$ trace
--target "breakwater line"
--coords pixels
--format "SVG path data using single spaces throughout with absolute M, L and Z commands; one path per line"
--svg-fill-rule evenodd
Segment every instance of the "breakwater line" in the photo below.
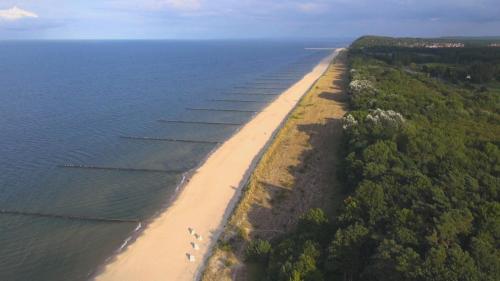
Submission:
M 223 112 L 234 112 L 251 113 L 256 113 L 260 111 L 254 110 L 248 110 L 230 109 L 223 109 L 205 108 L 186 108 L 186 110 L 193 111 L 209 111 L 218 112 L 216 111 Z
M 290 79 L 290 80 L 294 79 L 298 79 L 299 77 L 299 75 L 298 74 L 294 75 L 290 74 L 276 74 L 272 75 L 268 75 L 263 78 L 260 79 L 277 79 L 275 78 L 282 79 Z
M 283 80 L 278 80 L 279 82 L 269 83 L 271 82 L 267 81 L 257 80 L 259 81 L 251 82 L 247 83 L 247 85 L 252 86 L 250 85 L 265 86 L 272 84 L 274 84 L 276 86 L 285 86 L 289 83 L 287 82 L 281 82 Z M 275 81 L 274 79 L 273 81 Z
M 110 218 L 98 217 L 89 217 L 85 216 L 67 215 L 53 214 L 37 212 L 30 212 L 10 210 L 0 209 L 0 214 L 11 215 L 27 216 L 34 217 L 41 217 L 61 219 L 70 220 L 91 221 L 96 222 L 119 223 L 139 223 L 141 220 L 127 219 Z
M 193 121 L 175 120 L 171 120 L 159 119 L 158 122 L 163 123 L 170 123 L 189 124 L 195 124 L 218 125 L 236 126 L 240 126 L 245 124 L 244 123 L 240 123 L 224 122 L 217 122 L 197 121 Z
M 232 92 L 227 92 L 229 93 L 224 93 L 222 94 L 229 95 L 234 95 L 251 96 L 277 96 L 282 94 L 280 93 L 250 93 Z
M 267 77 L 265 78 L 259 78 L 255 80 L 258 81 L 281 81 L 285 80 L 286 81 L 294 80 L 296 79 L 290 78 L 285 78 L 287 77 L 279 78 Z
M 213 144 L 218 144 L 222 142 L 220 141 L 215 141 L 195 140 L 181 139 L 167 138 L 149 137 L 129 136 L 120 136 L 120 138 L 125 139 L 137 140 L 156 141 L 178 142 L 191 143 Z
M 245 89 L 262 90 L 283 90 L 286 88 L 282 87 L 262 87 L 246 86 L 236 86 L 235 89 Z
M 64 164 L 62 165 L 58 165 L 58 167 L 63 168 L 85 169 L 92 170 L 107 170 L 116 171 L 137 172 L 143 172 L 164 173 L 182 173 L 186 171 L 180 170 L 173 170 L 157 169 L 135 168 L 116 167 L 98 166 L 88 165 L 68 164 Z
M 216 102 L 229 102 L 246 103 L 267 103 L 267 101 L 263 101 L 249 100 L 245 100 L 227 99 L 212 99 L 207 101 Z

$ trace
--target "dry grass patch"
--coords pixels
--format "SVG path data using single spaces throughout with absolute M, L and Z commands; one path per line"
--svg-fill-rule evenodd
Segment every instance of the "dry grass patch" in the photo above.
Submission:
M 298 217 L 310 208 L 322 208 L 328 214 L 333 215 L 341 198 L 335 173 L 337 162 L 337 151 L 342 133 L 341 119 L 345 113 L 346 96 L 344 92 L 346 74 L 343 55 L 340 55 L 300 102 L 263 156 L 249 180 L 247 188 L 220 238 L 221 244 L 231 246 L 225 249 L 217 248 L 208 262 L 203 278 L 204 281 L 235 280 L 257 280 L 260 273 L 258 268 L 244 262 L 244 252 L 247 241 L 256 238 L 271 239 L 288 231 L 295 226 Z

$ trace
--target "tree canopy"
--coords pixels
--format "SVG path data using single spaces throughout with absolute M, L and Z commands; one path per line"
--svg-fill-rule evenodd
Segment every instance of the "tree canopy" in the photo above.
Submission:
M 455 50 L 439 50 L 431 55 L 445 70 L 457 68 L 457 59 L 461 69 L 469 69 L 473 73 L 480 73 L 481 79 L 470 81 L 453 81 L 452 77 L 430 74 L 428 61 L 421 59 L 422 49 L 379 46 L 362 50 L 353 47 L 349 52 L 350 78 L 349 94 L 351 110 L 344 119 L 344 139 L 342 153 L 341 180 L 345 189 L 344 203 L 338 216 L 329 220 L 320 209 L 310 210 L 301 218 L 296 230 L 271 243 L 272 249 L 266 249 L 265 258 L 261 258 L 267 269 L 268 280 L 488 280 L 498 280 L 500 274 L 500 85 L 494 78 L 500 66 L 500 49 L 489 52 L 490 60 L 484 60 L 485 54 L 471 49 Z

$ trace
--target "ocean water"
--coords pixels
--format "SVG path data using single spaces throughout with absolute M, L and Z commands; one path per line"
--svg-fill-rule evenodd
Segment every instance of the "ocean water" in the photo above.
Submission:
M 194 168 L 221 142 L 229 137 L 254 114 L 314 67 L 329 52 L 324 50 L 306 50 L 305 47 L 338 47 L 346 44 L 339 42 L 193 41 L 27 41 L 23 42 L 0 42 L 0 211 L 0 280 L 12 281 L 21 280 L 86 280 L 108 259 L 113 256 L 144 223 L 168 205 L 187 171 Z M 231 123 L 235 124 L 170 123 L 158 120 Z M 193 110 L 194 109 L 219 109 L 235 111 Z M 169 141 L 173 139 L 189 142 Z

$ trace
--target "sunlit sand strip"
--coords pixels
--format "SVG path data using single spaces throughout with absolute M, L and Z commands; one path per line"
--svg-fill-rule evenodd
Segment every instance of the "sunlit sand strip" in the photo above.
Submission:
M 193 280 L 197 279 L 223 226 L 232 210 L 251 171 L 274 134 L 300 99 L 323 73 L 339 50 L 337 50 L 324 59 L 309 73 L 270 104 L 209 156 L 183 188 L 178 197 L 168 209 L 147 226 L 140 237 L 103 269 L 104 270 L 95 280 L 130 281 L 145 280 L 149 281 L 180 280 Z

